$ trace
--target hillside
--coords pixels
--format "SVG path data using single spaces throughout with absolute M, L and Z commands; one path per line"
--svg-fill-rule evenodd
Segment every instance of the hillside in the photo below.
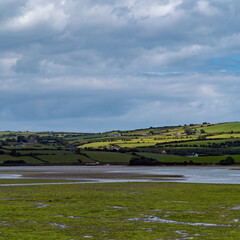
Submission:
M 50 164 L 128 164 L 130 160 L 133 156 L 149 158 L 157 160 L 159 164 L 202 164 L 211 163 L 216 164 L 230 156 L 234 158 L 235 163 L 240 163 L 240 122 L 214 123 L 213 124 L 207 123 L 178 126 L 150 127 L 150 128 L 125 131 L 114 131 L 102 133 L 51 132 L 16 132 L 6 131 L 0 132 L 0 164 L 6 165 L 31 164 L 43 165 Z

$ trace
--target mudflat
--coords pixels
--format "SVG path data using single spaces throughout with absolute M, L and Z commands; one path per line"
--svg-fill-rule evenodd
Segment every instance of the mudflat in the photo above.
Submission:
M 174 181 L 185 182 L 208 183 L 225 183 L 240 184 L 240 172 L 238 168 L 218 167 L 140 167 L 116 166 L 104 165 L 106 166 L 25 166 L 3 167 L 0 168 L 0 178 L 31 179 L 45 179 L 68 180 L 87 181 L 85 180 L 97 181 L 110 180 L 114 182 L 121 181 L 135 180 L 148 181 Z M 236 172 L 231 170 L 236 169 Z
M 21 179 L 60 179 L 64 180 L 103 179 L 138 179 L 155 180 L 176 178 L 180 179 L 184 177 L 183 175 L 167 174 L 152 174 L 145 170 L 153 170 L 155 167 L 139 167 L 115 166 L 39 166 L 23 166 L 19 167 L 4 167 L 0 168 L 0 175 L 3 178 L 8 175 L 10 177 L 11 175 L 15 178 L 21 177 Z

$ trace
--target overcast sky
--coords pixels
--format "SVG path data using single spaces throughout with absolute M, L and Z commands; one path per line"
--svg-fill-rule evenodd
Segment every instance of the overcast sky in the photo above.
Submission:
M 0 130 L 49 130 L 97 132 L 115 129 L 131 129 L 155 126 L 187 124 L 191 123 L 237 121 L 240 116 L 240 13 L 240 0 L 69 0 L 0 0 Z

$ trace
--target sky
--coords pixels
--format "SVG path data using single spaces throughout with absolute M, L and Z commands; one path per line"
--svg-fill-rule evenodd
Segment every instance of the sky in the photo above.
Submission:
M 74 0 L 0 0 L 0 130 L 49 131 L 103 132 L 109 130 L 122 130 L 170 125 L 190 124 L 190 123 L 238 121 L 240 117 L 240 9 L 240 0 Z

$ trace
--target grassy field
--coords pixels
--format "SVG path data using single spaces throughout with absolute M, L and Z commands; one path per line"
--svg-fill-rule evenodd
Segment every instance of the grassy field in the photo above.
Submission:
M 226 132 L 235 131 L 233 132 L 238 131 L 239 133 L 240 129 L 240 122 L 233 122 L 229 123 L 223 123 L 215 124 L 211 126 L 203 127 L 197 129 L 203 129 L 208 132 Z
M 28 156 L 15 157 L 13 156 L 7 155 L 3 154 L 5 155 L 0 155 L 0 164 L 4 162 L 5 161 L 9 160 L 12 161 L 17 161 L 15 160 L 19 161 L 22 160 L 29 164 L 37 164 L 41 163 L 40 161 L 32 157 Z
M 221 134 L 213 136 L 206 137 L 209 139 L 216 138 L 222 138 L 229 139 L 236 138 L 240 138 L 240 134 L 238 134 L 240 133 L 236 134 L 232 133 L 234 134 Z
M 125 164 L 129 162 L 129 161 L 132 156 L 131 154 L 120 153 L 114 152 L 106 152 L 90 151 L 86 151 L 83 153 L 85 153 L 93 159 L 100 163 L 125 163 Z
M 240 146 L 240 122 L 228 122 L 230 123 L 211 124 L 207 123 L 199 124 L 193 124 L 181 126 L 155 127 L 125 131 L 114 131 L 102 133 L 75 133 L 53 132 L 12 132 L 8 131 L 0 132 L 0 164 L 17 164 L 17 161 L 23 161 L 27 164 L 81 164 L 98 162 L 102 164 L 112 163 L 119 164 L 127 164 L 132 157 L 131 152 L 137 152 L 147 157 L 151 157 L 154 153 L 160 153 L 164 150 L 168 152 L 167 156 L 162 155 L 153 155 L 154 158 L 163 162 L 179 162 L 190 161 L 201 163 L 216 163 L 227 155 L 232 155 L 236 161 L 234 162 L 239 164 Z M 185 158 L 185 156 L 193 152 L 198 153 L 199 156 L 205 156 L 195 159 Z M 22 146 L 18 137 L 25 139 Z M 32 145 L 30 140 L 36 140 Z M 192 132 L 187 134 L 187 130 Z M 85 154 L 78 153 L 79 151 Z
M 180 138 L 178 137 L 173 136 L 171 137 L 140 137 L 136 139 L 136 138 L 130 140 L 126 140 L 106 141 L 102 141 L 85 144 L 80 146 L 80 148 L 84 149 L 87 148 L 94 148 L 94 149 L 98 148 L 102 148 L 106 147 L 107 148 L 111 148 L 111 146 L 117 146 L 123 148 L 132 148 L 141 147 L 152 146 L 158 144 L 165 143 L 169 143 L 173 142 L 178 141 L 178 142 L 189 141 L 189 139 L 185 137 Z M 194 136 L 190 139 L 196 139 L 197 137 L 198 136 Z
M 0 227 L 0 239 L 16 239 L 27 240 L 32 239 L 41 240 L 50 239 L 48 240 L 108 239 L 123 240 L 128 239 L 145 240 L 169 239 L 230 240 L 239 239 L 240 233 L 239 221 L 240 211 L 240 202 L 239 197 L 240 185 L 161 183 L 113 183 L 109 184 L 91 184 L 32 186 L 5 186 L 0 188 L 0 197 L 1 201 L 0 210 L 1 214 Z M 0 180 L 0 184 L 14 182 L 9 180 Z
M 185 157 L 174 155 L 164 154 L 146 153 L 139 153 L 139 155 L 142 155 L 149 158 L 153 158 L 158 160 L 164 163 L 165 162 L 178 162 L 176 163 L 187 161 L 187 162 L 191 161 L 195 163 L 210 164 L 217 164 L 221 161 L 220 160 L 226 159 L 229 155 L 219 156 L 209 156 L 191 157 Z M 240 164 L 240 155 L 231 155 L 234 159 L 236 163 Z
M 31 150 L 33 151 L 18 151 L 22 154 L 34 154 L 34 156 L 13 156 L 5 154 L 0 155 L 0 164 L 3 164 L 3 162 L 8 160 L 13 161 L 18 161 L 22 160 L 29 164 L 65 164 L 94 163 L 98 162 L 101 164 L 106 164 L 110 163 L 115 164 L 128 164 L 130 159 L 134 156 L 130 153 L 132 152 L 125 153 L 106 151 L 89 151 L 83 150 L 81 154 L 77 154 L 71 151 L 62 151 L 64 150 L 56 151 L 50 150 L 49 152 L 45 150 L 43 152 L 39 151 Z M 173 162 L 180 163 L 186 161 L 188 162 L 191 161 L 194 163 L 209 164 L 217 164 L 221 160 L 225 159 L 229 155 L 219 156 L 208 156 L 190 157 L 186 157 L 177 155 L 167 154 L 153 153 L 141 152 L 137 152 L 138 155 L 144 156 L 148 158 L 153 158 L 164 163 L 165 162 Z M 236 164 L 240 164 L 240 155 L 231 155 L 234 158 Z

